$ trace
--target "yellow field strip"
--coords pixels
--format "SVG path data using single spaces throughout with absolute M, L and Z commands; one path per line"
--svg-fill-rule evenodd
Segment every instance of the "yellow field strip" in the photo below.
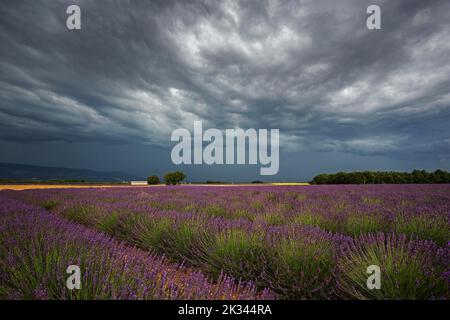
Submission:
M 30 185 L 23 184 L 25 185 L 0 185 L 0 190 L 18 190 L 41 189 L 57 189 L 80 188 L 122 188 L 129 187 L 133 188 L 146 187 L 158 187 L 165 186 L 164 184 L 158 185 L 139 186 L 125 185 L 56 185 L 58 184 L 52 185 L 50 184 L 46 185 L 28 184 Z M 222 187 L 245 186 L 308 186 L 310 183 L 266 183 L 262 184 L 184 184 L 181 186 L 195 186 Z
M 300 183 L 294 182 L 288 182 L 286 183 L 272 183 L 272 185 L 277 186 L 308 186 L 311 184 L 307 183 L 302 183 L 298 182 Z

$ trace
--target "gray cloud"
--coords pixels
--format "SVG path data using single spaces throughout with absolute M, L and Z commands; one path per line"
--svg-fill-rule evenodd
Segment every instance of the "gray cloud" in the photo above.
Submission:
M 169 148 L 171 131 L 179 127 L 191 128 L 194 120 L 203 119 L 207 126 L 221 128 L 238 127 L 279 128 L 282 136 L 281 147 L 292 152 L 341 152 L 359 155 L 431 156 L 444 159 L 450 154 L 449 131 L 450 109 L 450 3 L 446 1 L 361 1 L 357 0 L 259 1 L 30 1 L 3 1 L 0 5 L 0 136 L 3 140 L 22 142 L 62 141 L 69 142 L 98 141 L 106 143 L 146 143 Z M 82 31 L 72 33 L 65 28 L 66 7 L 74 2 L 82 8 Z M 382 30 L 370 31 L 365 27 L 366 7 L 374 2 L 382 7 Z

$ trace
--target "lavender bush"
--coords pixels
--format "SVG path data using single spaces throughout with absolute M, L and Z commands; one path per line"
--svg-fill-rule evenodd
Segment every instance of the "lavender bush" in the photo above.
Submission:
M 43 210 L 0 196 L 0 238 L 1 242 L 0 259 L 1 270 L 0 277 L 0 298 L 5 299 L 261 299 L 274 298 L 268 290 L 258 292 L 251 282 L 238 282 L 221 273 L 213 283 L 201 273 L 175 264 L 170 264 L 162 257 L 132 247 L 124 243 L 120 243 L 105 235 L 67 221 Z M 81 290 L 69 290 L 66 286 L 66 268 L 70 265 L 78 265 L 81 269 Z

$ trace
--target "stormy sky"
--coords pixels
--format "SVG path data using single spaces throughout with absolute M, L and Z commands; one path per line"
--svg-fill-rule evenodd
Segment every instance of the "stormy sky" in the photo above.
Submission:
M 8 162 L 105 170 L 120 170 L 143 176 L 180 169 L 188 173 L 188 180 L 306 180 L 318 173 L 368 169 L 375 170 L 450 169 L 450 1 L 305 0 L 255 1 L 122 1 L 2 0 L 0 7 L 0 162 Z M 280 172 L 274 177 L 259 177 L 259 165 L 236 166 L 172 165 L 170 157 L 172 131 L 178 128 L 192 129 L 194 120 L 202 120 L 205 128 L 280 129 Z M 69 31 L 66 27 L 66 9 L 72 3 L 81 7 L 81 30 Z M 372 3 L 381 7 L 381 30 L 368 30 L 366 9 Z

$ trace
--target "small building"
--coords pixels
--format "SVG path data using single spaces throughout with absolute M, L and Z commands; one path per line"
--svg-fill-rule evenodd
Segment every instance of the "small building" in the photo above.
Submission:
M 131 181 L 131 185 L 141 186 L 145 186 L 148 185 L 147 181 Z

